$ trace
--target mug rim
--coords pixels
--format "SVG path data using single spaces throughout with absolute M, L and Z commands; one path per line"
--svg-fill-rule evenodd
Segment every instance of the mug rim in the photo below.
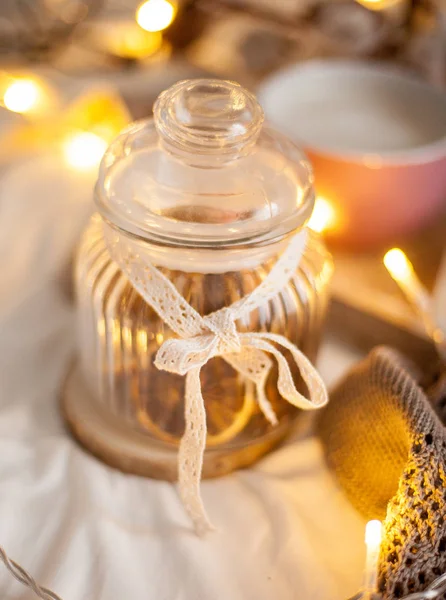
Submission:
M 284 81 L 289 80 L 290 91 L 293 84 L 309 72 L 333 74 L 337 70 L 342 70 L 351 74 L 369 74 L 371 78 L 377 76 L 383 79 L 391 77 L 425 90 L 432 98 L 443 99 L 446 112 L 446 94 L 409 70 L 396 65 L 381 64 L 375 61 L 368 62 L 356 60 L 336 59 L 312 59 L 281 69 L 263 81 L 258 88 L 257 96 L 265 111 L 268 121 L 277 129 L 282 129 L 277 120 L 271 117 L 271 104 L 279 85 L 283 85 Z M 359 164 L 373 168 L 386 167 L 401 167 L 428 164 L 446 159 L 446 130 L 443 135 L 433 142 L 422 144 L 405 149 L 376 151 L 335 149 L 329 146 L 294 137 L 296 142 L 300 144 L 308 153 L 339 162 Z M 293 138 L 288 129 L 288 135 Z

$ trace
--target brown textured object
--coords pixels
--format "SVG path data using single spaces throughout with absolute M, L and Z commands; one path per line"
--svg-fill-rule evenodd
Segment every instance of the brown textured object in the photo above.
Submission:
M 425 391 L 418 385 L 421 375 L 402 355 L 388 348 L 378 347 L 349 373 L 333 392 L 330 403 L 320 416 L 318 428 L 329 462 L 351 503 L 367 518 L 384 518 L 384 536 L 381 548 L 379 587 L 384 599 L 401 598 L 413 592 L 422 591 L 446 569 L 446 429 L 433 408 L 441 405 L 442 376 Z

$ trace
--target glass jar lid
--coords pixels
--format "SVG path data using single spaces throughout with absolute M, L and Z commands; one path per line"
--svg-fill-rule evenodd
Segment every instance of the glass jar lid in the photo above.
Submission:
M 312 173 L 307 159 L 301 150 L 285 137 L 264 124 L 263 111 L 252 94 L 236 83 L 212 79 L 181 81 L 160 95 L 154 106 L 154 117 L 131 124 L 113 142 L 102 160 L 97 187 L 96 201 L 102 216 L 114 226 L 152 242 L 178 246 L 244 245 L 253 240 L 276 240 L 304 225 L 313 210 L 314 198 Z

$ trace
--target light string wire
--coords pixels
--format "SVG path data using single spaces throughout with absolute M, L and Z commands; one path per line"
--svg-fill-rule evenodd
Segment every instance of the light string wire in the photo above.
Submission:
M 446 592 L 446 573 L 436 579 L 424 592 L 416 593 L 410 595 L 402 600 L 433 600 L 439 597 Z
M 63 600 L 60 596 L 48 589 L 37 584 L 33 577 L 22 567 L 17 563 L 9 558 L 3 548 L 0 545 L 0 559 L 13 577 L 23 585 L 33 591 L 35 596 L 43 600 Z M 437 578 L 425 591 L 407 596 L 401 600 L 434 600 L 440 597 L 446 590 L 446 573 Z M 350 600 L 361 600 L 362 594 L 359 594 Z M 377 599 L 381 598 L 380 594 L 375 596 Z
M 25 586 L 32 590 L 36 596 L 42 600 L 63 600 L 57 594 L 46 588 L 39 585 L 30 574 L 26 572 L 26 570 L 17 563 L 9 558 L 3 548 L 0 545 L 0 559 L 6 568 L 15 579 Z
M 446 573 L 445 573 L 432 582 L 424 591 L 411 594 L 401 599 L 402 600 L 436 600 L 446 593 Z M 366 596 L 363 592 L 359 592 L 349 600 L 369 600 L 370 596 Z M 374 600 L 382 600 L 382 595 L 378 593 L 374 593 L 371 598 Z

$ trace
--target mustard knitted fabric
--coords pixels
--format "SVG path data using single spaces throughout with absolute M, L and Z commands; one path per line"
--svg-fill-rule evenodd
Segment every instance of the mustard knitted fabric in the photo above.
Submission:
M 446 407 L 444 377 L 423 389 L 417 383 L 422 376 L 404 357 L 390 348 L 378 347 L 349 373 L 333 392 L 328 406 L 321 414 L 317 427 L 329 462 L 350 502 L 366 517 L 384 519 L 384 534 L 380 559 L 379 589 L 385 599 L 401 598 L 413 592 L 423 590 L 446 569 L 446 430 L 437 413 L 442 413 Z

